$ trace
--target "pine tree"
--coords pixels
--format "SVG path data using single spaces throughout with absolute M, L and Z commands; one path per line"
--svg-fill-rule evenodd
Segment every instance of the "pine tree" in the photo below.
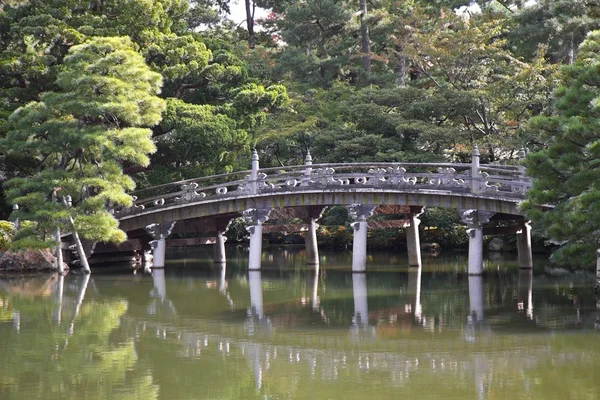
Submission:
M 547 117 L 539 117 L 532 120 L 531 128 L 541 134 L 546 134 L 549 144 L 544 150 L 530 154 L 527 158 L 526 163 L 528 174 L 534 178 L 534 184 L 529 193 L 529 199 L 522 206 L 532 220 L 535 226 L 542 229 L 548 237 L 564 245 L 553 256 L 553 260 L 562 264 L 571 264 L 576 263 L 589 266 L 593 263 L 594 254 L 600 236 L 600 31 L 592 31 L 580 47 L 577 61 L 574 65 L 564 66 L 561 71 L 562 85 L 555 90 L 556 104 L 556 115 Z M 552 210 L 545 209 L 546 205 L 552 205 Z
M 7 155 L 18 153 L 36 161 L 38 170 L 32 176 L 15 178 L 5 183 L 8 201 L 19 204 L 20 217 L 37 222 L 32 233 L 37 240 L 46 238 L 55 227 L 68 224 L 70 215 L 74 220 L 75 227 L 83 237 L 92 240 L 120 242 L 127 238 L 107 209 L 112 206 L 131 205 L 131 198 L 125 192 L 134 188 L 133 180 L 122 172 L 122 164 L 145 165 L 149 164 L 149 156 L 155 149 L 149 128 L 157 124 L 165 107 L 164 101 L 158 97 L 162 81 L 160 74 L 151 71 L 140 54 L 136 52 L 130 39 L 125 37 L 99 37 L 71 48 L 57 77 L 57 91 L 42 92 L 39 102 L 32 102 L 16 110 L 9 119 L 8 136 L 0 141 L 0 150 Z M 60 200 L 70 195 L 73 201 L 70 208 Z M 29 236 L 27 245 L 32 244 Z

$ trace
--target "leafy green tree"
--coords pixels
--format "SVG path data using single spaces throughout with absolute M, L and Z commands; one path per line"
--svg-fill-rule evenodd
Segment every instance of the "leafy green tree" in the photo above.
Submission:
M 131 204 L 131 199 L 125 192 L 134 188 L 133 180 L 122 173 L 122 164 L 148 165 L 150 155 L 155 149 L 149 128 L 159 122 L 165 103 L 158 96 L 162 81 L 161 76 L 148 68 L 141 55 L 134 50 L 132 42 L 126 37 L 97 38 L 71 48 L 57 77 L 59 91 L 42 93 L 39 102 L 33 102 L 15 111 L 9 120 L 11 128 L 6 138 L 0 140 L 0 148 L 4 154 L 20 153 L 37 162 L 37 172 L 31 176 L 14 178 L 6 183 L 9 201 L 20 204 L 20 217 L 38 222 L 34 234 L 42 239 L 56 226 L 67 222 L 69 216 L 74 219 L 76 228 L 85 238 L 102 241 L 123 241 L 126 235 L 118 229 L 118 224 L 106 207 Z M 69 208 L 59 201 L 51 201 L 66 196 L 72 196 L 74 206 Z
M 531 129 L 546 137 L 548 146 L 542 150 L 529 154 L 526 160 L 527 173 L 534 179 L 533 188 L 529 191 L 528 200 L 522 207 L 532 220 L 534 225 L 544 231 L 547 236 L 564 245 L 552 255 L 552 259 L 558 263 L 574 266 L 591 266 L 600 236 L 600 76 L 598 69 L 600 62 L 600 31 L 592 31 L 579 48 L 578 59 L 574 65 L 562 67 L 560 74 L 562 83 L 555 91 L 556 103 L 556 115 L 539 117 L 532 120 Z
M 540 49 L 536 58 L 530 64 L 520 60 L 510 51 L 504 38 L 508 28 L 502 19 L 492 13 L 466 19 L 450 14 L 438 20 L 433 29 L 415 34 L 413 44 L 409 49 L 413 66 L 419 77 L 415 85 L 432 88 L 441 95 L 450 99 L 460 97 L 468 99 L 472 104 L 470 108 L 458 107 L 457 117 L 452 122 L 467 138 L 488 150 L 487 155 L 492 162 L 516 156 L 513 151 L 523 145 L 524 137 L 523 128 L 528 119 L 547 110 L 550 104 L 548 100 L 554 81 L 553 76 L 554 68 L 546 63 L 544 50 Z
M 124 171 L 134 177 L 138 184 L 147 185 L 232 170 L 249 155 L 250 143 L 256 129 L 273 109 L 284 106 L 287 100 L 285 87 L 250 75 L 246 63 L 234 54 L 234 48 L 239 47 L 240 37 L 224 28 L 198 32 L 199 28 L 216 24 L 229 7 L 228 0 L 159 0 L 155 1 L 137 0 L 126 1 L 112 0 L 31 0 L 22 2 L 10 2 L 0 10 L 0 137 L 5 136 L 8 129 L 8 115 L 31 101 L 39 101 L 41 93 L 62 90 L 56 85 L 58 75 L 64 68 L 64 59 L 71 47 L 97 36 L 128 36 L 152 70 L 162 75 L 164 84 L 161 96 L 168 104 L 161 124 L 152 127 L 152 137 L 158 150 L 151 159 L 151 167 L 125 162 Z M 38 172 L 38 162 L 27 154 L 12 152 L 0 160 L 0 167 L 5 177 L 27 177 Z
M 597 17 L 598 5 L 594 2 L 583 0 L 539 0 L 519 9 L 515 14 L 513 26 L 508 36 L 517 53 L 529 58 L 533 58 L 540 44 L 549 46 L 548 56 L 552 62 L 572 64 L 576 56 L 577 48 L 585 38 L 588 31 L 600 28 L 600 21 Z

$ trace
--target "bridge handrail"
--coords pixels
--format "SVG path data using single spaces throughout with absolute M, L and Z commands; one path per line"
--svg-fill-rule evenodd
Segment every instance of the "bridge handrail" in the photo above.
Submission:
M 254 151 L 252 159 L 252 169 L 184 180 L 141 189 L 132 193 L 135 205 L 126 209 L 116 210 L 114 214 L 125 215 L 136 214 L 148 208 L 168 206 L 177 203 L 199 202 L 215 198 L 228 198 L 233 196 L 269 193 L 285 191 L 320 190 L 343 186 L 351 189 L 370 188 L 392 189 L 402 187 L 412 190 L 443 190 L 453 192 L 481 194 L 503 197 L 522 197 L 531 184 L 522 166 L 489 164 L 479 164 L 479 151 L 475 147 L 471 163 L 447 163 L 376 162 L 358 163 L 329 163 L 313 164 L 309 153 L 304 165 L 300 165 L 259 168 L 258 155 Z

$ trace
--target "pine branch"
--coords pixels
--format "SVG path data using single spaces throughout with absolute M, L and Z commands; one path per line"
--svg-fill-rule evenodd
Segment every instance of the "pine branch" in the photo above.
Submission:
M 207 86 L 209 82 L 208 78 L 204 77 L 201 82 L 199 82 L 191 84 L 182 84 L 178 89 L 175 97 L 179 99 L 183 96 L 184 91 L 192 89 L 196 89 L 203 88 Z

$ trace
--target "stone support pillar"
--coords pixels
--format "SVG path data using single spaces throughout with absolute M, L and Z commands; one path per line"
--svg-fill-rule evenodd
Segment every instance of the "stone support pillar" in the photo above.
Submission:
M 310 206 L 305 208 L 306 214 L 302 217 L 308 224 L 308 230 L 305 235 L 305 246 L 307 258 L 307 264 L 310 266 L 316 266 L 318 269 L 319 261 L 319 252 L 317 238 L 317 230 L 319 226 L 316 221 L 322 216 L 325 207 L 319 206 Z
M 483 233 L 481 225 L 474 225 L 469 227 L 468 231 L 469 239 L 468 267 L 468 275 L 481 275 L 483 272 Z
M 226 263 L 225 243 L 226 239 L 224 232 L 218 230 L 216 237 L 216 239 L 213 250 L 213 263 L 222 265 Z
M 483 280 L 483 276 L 472 275 L 468 277 L 469 285 L 469 290 L 470 312 L 472 320 L 475 323 L 483 321 L 484 313 L 484 299 Z
M 319 253 L 317 240 L 317 236 L 316 232 L 319 225 L 316 223 L 316 219 L 311 217 L 308 224 L 308 230 L 305 235 L 305 241 L 307 260 L 307 264 L 318 267 L 319 263 Z
M 356 326 L 361 326 L 365 327 L 368 326 L 368 314 L 367 291 L 366 274 L 353 274 L 353 287 L 354 309 L 354 313 L 353 324 Z
M 262 241 L 262 225 L 268 218 L 271 209 L 248 209 L 242 212 L 243 217 L 249 226 L 246 228 L 250 234 L 249 253 L 249 270 L 259 270 L 261 267 Z
M 146 226 L 145 230 L 152 236 L 154 240 L 150 242 L 153 252 L 153 257 L 152 268 L 164 268 L 166 255 L 166 239 L 171 233 L 175 225 L 175 222 L 165 222 L 161 223 L 156 223 Z
M 409 267 L 421 267 L 422 263 L 421 259 L 421 255 L 419 231 L 418 227 L 420 223 L 419 216 L 423 213 L 424 207 L 416 207 L 410 206 L 411 211 L 408 215 L 409 221 L 409 225 L 406 229 L 406 233 L 408 256 Z
M 517 241 L 518 256 L 519 268 L 524 269 L 532 269 L 533 267 L 532 247 L 531 242 L 531 227 L 529 221 L 525 221 L 521 229 L 517 234 Z
M 376 206 L 357 204 L 353 204 L 348 207 L 350 216 L 354 222 L 350 223 L 353 229 L 353 251 L 352 272 L 366 272 L 367 254 L 367 236 L 368 230 L 367 223 L 367 219 L 373 212 Z
M 468 275 L 481 275 L 483 272 L 483 225 L 488 222 L 494 213 L 471 209 L 467 210 L 460 210 L 461 220 L 468 225 L 467 233 L 469 237 L 469 248 Z

